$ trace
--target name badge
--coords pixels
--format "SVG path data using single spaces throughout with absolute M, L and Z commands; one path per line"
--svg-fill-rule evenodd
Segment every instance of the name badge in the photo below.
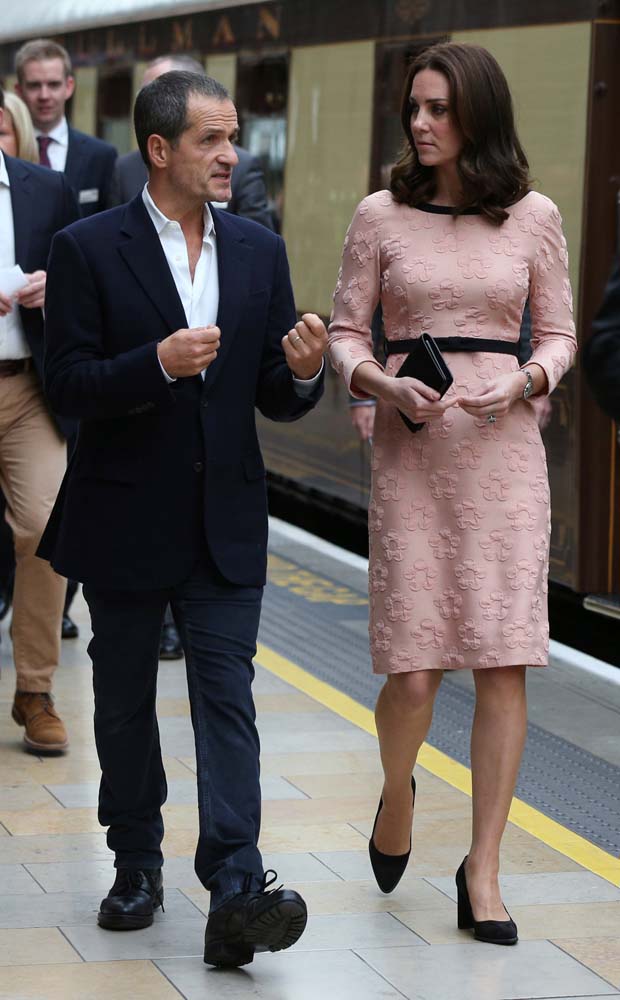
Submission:
M 93 188 L 95 189 L 84 189 L 79 192 L 79 204 L 87 204 L 97 202 L 99 198 L 99 189 Z

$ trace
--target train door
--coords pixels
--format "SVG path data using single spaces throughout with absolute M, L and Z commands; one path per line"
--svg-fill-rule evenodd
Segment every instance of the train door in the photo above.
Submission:
M 120 155 L 129 152 L 133 147 L 132 107 L 133 103 L 133 72 L 130 66 L 106 67 L 100 69 L 97 97 L 97 135 L 114 146 Z
M 278 233 L 281 228 L 284 173 L 286 154 L 288 81 L 289 69 L 287 52 L 253 53 L 248 52 L 239 54 L 237 69 L 236 101 L 239 115 L 241 145 L 260 161 L 264 172 L 270 210 Z

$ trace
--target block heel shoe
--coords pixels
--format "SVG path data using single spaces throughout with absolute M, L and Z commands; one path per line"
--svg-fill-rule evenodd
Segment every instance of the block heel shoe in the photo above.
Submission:
M 388 894 L 394 890 L 405 872 L 411 853 L 411 837 L 409 851 L 401 855 L 388 855 L 381 852 L 375 847 L 374 836 L 377 822 L 383 806 L 383 799 L 381 798 L 378 807 L 369 844 L 369 854 L 372 868 L 378 885 L 382 892 Z M 416 784 L 413 775 L 411 781 L 414 807 L 415 805 Z
M 475 939 L 487 943 L 502 945 L 515 945 L 518 940 L 517 926 L 511 917 L 505 921 L 476 921 L 473 914 L 467 886 L 465 870 L 466 857 L 461 864 L 456 874 L 457 900 L 457 920 L 458 928 L 462 930 L 473 929 Z

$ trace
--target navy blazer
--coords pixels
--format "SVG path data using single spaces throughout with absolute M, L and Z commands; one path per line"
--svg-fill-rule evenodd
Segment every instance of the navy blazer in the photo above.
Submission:
M 108 143 L 69 127 L 68 149 L 64 173 L 74 191 L 79 204 L 81 217 L 86 217 L 99 212 L 107 207 L 111 182 L 117 155 L 116 149 Z
M 79 216 L 78 207 L 70 187 L 61 173 L 4 155 L 9 182 L 13 216 L 15 251 L 15 262 L 27 273 L 46 269 L 52 238 L 56 232 L 74 222 Z M 41 309 L 19 307 L 25 336 L 31 351 L 35 368 L 41 380 L 43 373 L 44 333 L 43 313 Z M 54 414 L 57 424 L 66 438 L 76 429 L 73 421 L 63 419 Z
M 188 324 L 156 231 L 139 194 L 132 202 L 75 224 L 55 238 L 50 259 L 46 303 L 46 388 L 53 405 L 66 416 L 81 419 L 78 441 L 38 553 L 63 575 L 103 587 L 134 590 L 170 587 L 186 578 L 206 541 L 215 564 L 226 579 L 239 585 L 263 586 L 266 572 L 267 513 L 265 471 L 256 434 L 255 407 L 274 420 L 294 420 L 312 408 L 322 393 L 322 379 L 309 400 L 297 396 L 280 341 L 296 321 L 296 314 L 283 240 L 258 224 L 212 208 L 216 232 L 220 297 L 217 321 L 222 333 L 220 349 L 203 382 L 199 375 L 167 384 L 158 362 L 157 343 Z
M 592 392 L 603 411 L 615 421 L 620 421 L 620 253 L 615 258 L 600 309 L 592 325 L 592 335 L 585 345 L 582 354 L 582 364 Z

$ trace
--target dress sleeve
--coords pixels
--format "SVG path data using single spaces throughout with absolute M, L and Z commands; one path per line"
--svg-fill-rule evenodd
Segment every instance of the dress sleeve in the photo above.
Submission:
M 371 361 L 382 370 L 382 366 L 374 359 L 371 328 L 373 315 L 380 298 L 380 222 L 376 211 L 368 199 L 364 199 L 356 211 L 344 241 L 342 262 L 334 295 L 334 303 L 329 329 L 329 353 L 331 362 L 335 370 L 342 375 L 351 395 L 358 399 L 367 399 L 369 395 L 352 386 L 353 372 L 362 362 Z
M 532 355 L 527 364 L 535 363 L 541 366 L 547 375 L 549 393 L 553 390 L 574 361 L 577 348 L 573 310 L 572 292 L 568 272 L 568 254 L 559 211 L 554 205 L 539 240 L 534 261 L 530 287 L 531 332 Z

